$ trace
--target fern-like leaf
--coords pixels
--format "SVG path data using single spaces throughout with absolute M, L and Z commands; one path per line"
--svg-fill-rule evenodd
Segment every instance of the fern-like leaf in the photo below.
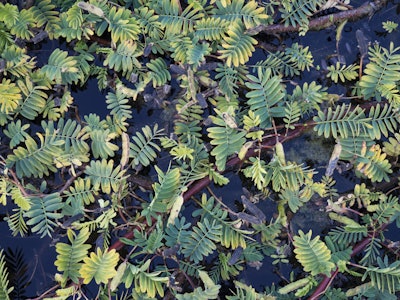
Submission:
M 242 22 L 244 23 L 246 29 L 248 29 L 256 26 L 267 21 L 269 17 L 265 12 L 264 8 L 260 6 L 256 1 L 253 0 L 249 1 L 239 0 L 237 1 L 228 1 L 227 5 L 223 5 L 223 1 L 216 1 L 217 8 L 214 11 L 214 15 L 222 19 L 230 21 L 231 23 Z
M 99 52 L 104 52 L 108 54 L 104 62 L 104 66 L 108 66 L 116 71 L 122 71 L 126 74 L 130 74 L 135 66 L 140 69 L 141 65 L 137 58 L 138 56 L 142 55 L 142 51 L 138 50 L 137 44 L 130 40 L 122 42 L 118 45 L 116 50 L 114 51 L 108 48 L 103 48 L 96 50 Z
M 207 39 L 205 40 L 214 41 L 221 40 L 225 34 L 228 30 L 230 22 L 226 20 L 219 18 L 215 18 L 209 17 L 198 20 L 195 24 L 195 36 L 200 40 Z
M 252 75 L 247 75 L 249 82 L 246 82 L 246 86 L 252 90 L 246 94 L 250 108 L 254 113 L 260 117 L 260 127 L 267 127 L 271 126 L 273 117 L 283 117 L 285 112 L 284 108 L 278 105 L 284 97 L 284 90 L 279 76 L 273 76 L 270 69 L 263 70 L 262 68 L 258 68 L 258 76 L 256 77 Z
M 238 92 L 238 83 L 244 83 L 243 76 L 245 69 L 241 66 L 237 67 L 229 67 L 225 64 L 219 63 L 216 69 L 217 75 L 216 73 L 215 79 L 219 79 L 219 88 L 229 99 L 233 99 L 237 98 Z
M 36 86 L 32 83 L 28 77 L 27 77 L 25 81 L 21 80 L 17 82 L 19 88 L 23 94 L 23 98 L 20 105 L 19 110 L 22 116 L 30 120 L 34 120 L 40 113 L 42 113 L 45 107 L 47 95 L 44 91 L 49 89 L 44 86 Z
M 115 268 L 119 260 L 119 254 L 113 249 L 109 251 L 103 251 L 98 247 L 96 252 L 91 252 L 89 257 L 84 257 L 84 262 L 79 271 L 80 274 L 83 279 L 83 284 L 88 284 L 94 278 L 96 283 L 98 284 L 102 283 L 107 284 L 108 280 L 114 277 L 117 273 Z
M 78 80 L 77 74 L 79 70 L 77 66 L 78 65 L 76 60 L 74 57 L 68 56 L 68 51 L 63 51 L 57 48 L 51 54 L 48 61 L 48 64 L 42 67 L 42 71 L 50 80 L 54 80 L 55 82 L 60 84 L 63 83 L 71 83 Z
M 156 58 L 147 63 L 146 65 L 150 72 L 148 73 L 153 84 L 153 87 L 161 86 L 171 80 L 171 75 L 163 58 Z
M 165 276 L 159 276 L 163 272 L 157 271 L 153 272 L 149 272 L 148 268 L 149 269 L 151 261 L 149 258 L 142 266 L 138 267 L 134 265 L 129 264 L 126 271 L 124 276 L 125 286 L 129 288 L 134 281 L 135 286 L 134 290 L 138 293 L 142 293 L 146 295 L 152 299 L 158 294 L 162 297 L 164 296 L 164 290 L 163 285 L 168 282 L 169 278 Z
M 375 43 L 374 48 L 370 48 L 369 53 L 370 62 L 366 65 L 365 72 L 361 79 L 359 84 L 361 88 L 361 94 L 367 99 L 374 97 L 379 101 L 383 97 L 381 91 L 385 89 L 394 89 L 397 82 L 398 82 L 400 73 L 400 54 L 396 54 L 400 49 L 400 47 L 394 48 L 393 42 L 390 42 L 389 50 L 382 47 Z M 397 94 L 400 94 L 397 92 L 393 91 Z
M 194 226 L 192 234 L 188 239 L 182 241 L 182 253 L 191 260 L 197 263 L 202 260 L 204 256 L 208 256 L 210 254 L 216 249 L 216 244 L 213 242 L 218 242 L 220 241 L 222 225 L 216 223 L 215 219 L 210 223 L 208 219 L 204 219 L 204 221 L 200 223 L 199 221 L 196 228 Z
M 175 168 L 171 170 L 169 170 L 164 174 L 156 165 L 155 168 L 158 174 L 158 179 L 159 183 L 153 183 L 154 197 L 149 205 L 149 210 L 156 212 L 165 212 L 171 208 L 178 193 L 180 185 L 180 173 L 179 168 Z
M 219 50 L 221 59 L 226 59 L 226 65 L 229 67 L 233 66 L 237 67 L 246 63 L 250 58 L 255 50 L 254 45 L 257 45 L 257 40 L 246 34 L 244 32 L 243 28 L 238 23 L 230 28 L 221 45 L 223 49 Z
M 35 59 L 26 54 L 27 51 L 14 45 L 7 47 L 0 56 L 5 60 L 5 66 L 3 71 L 5 75 L 11 74 L 16 77 L 28 77 L 32 70 L 36 65 Z
M 82 127 L 79 123 L 75 121 L 70 119 L 65 122 L 65 118 L 61 118 L 56 125 L 53 121 L 48 122 L 42 121 L 41 125 L 47 134 L 51 136 L 54 135 L 58 139 L 65 142 L 62 146 L 62 153 L 55 158 L 56 165 L 60 168 L 64 166 L 75 165 L 80 166 L 83 162 L 87 162 L 89 159 L 89 151 L 90 149 L 88 143 L 86 142 L 89 137 L 89 135 Z
M 4 134 L 8 137 L 10 138 L 10 140 L 9 144 L 10 148 L 13 148 L 26 140 L 29 136 L 29 135 L 26 131 L 30 126 L 30 124 L 26 124 L 22 125 L 21 120 L 17 120 L 16 122 L 11 122 L 7 125 L 7 129 L 4 130 Z
M 31 208 L 23 215 L 28 218 L 27 225 L 34 226 L 31 228 L 32 232 L 38 232 L 43 238 L 46 234 L 51 237 L 52 232 L 54 231 L 54 227 L 57 226 L 55 221 L 63 216 L 61 213 L 55 212 L 61 209 L 64 205 L 61 198 L 59 193 L 55 193 L 40 197 L 33 197 L 30 199 L 31 203 Z
M 163 8 L 163 12 L 159 15 L 159 19 L 161 23 L 165 28 L 165 36 L 175 35 L 177 33 L 189 34 L 188 33 L 193 31 L 195 21 L 202 19 L 204 15 L 199 7 L 195 7 L 194 3 L 189 4 L 182 12 L 179 2 L 171 1 L 169 2 L 164 2 Z
M 312 0 L 296 0 L 289 2 L 289 6 L 283 5 L 280 8 L 280 12 L 281 12 L 285 27 L 286 26 L 291 26 L 295 27 L 298 25 L 300 26 L 300 30 L 299 34 L 304 36 L 308 29 L 309 19 L 318 9 L 317 5 L 318 1 Z
M 64 192 L 65 197 L 67 197 L 66 201 L 65 202 L 66 204 L 73 203 L 80 203 L 83 207 L 83 204 L 88 205 L 94 202 L 95 201 L 95 197 L 93 196 L 99 193 L 97 189 L 92 188 L 90 180 L 87 178 L 84 179 L 80 178 L 76 178 L 78 179 L 74 180 L 74 184 L 69 189 Z
M 56 244 L 56 252 L 58 253 L 57 258 L 54 264 L 57 268 L 58 271 L 63 272 L 63 277 L 62 286 L 64 286 L 69 279 L 78 284 L 80 275 L 79 271 L 82 265 L 82 261 L 87 255 L 88 251 L 91 247 L 91 245 L 85 243 L 89 236 L 89 232 L 88 228 L 82 228 L 77 236 L 71 229 L 68 229 L 67 233 L 70 244 L 62 243 L 60 242 Z
M 285 48 L 285 51 L 269 52 L 268 58 L 262 61 L 256 63 L 256 67 L 270 68 L 275 76 L 276 75 L 283 73 L 285 77 L 292 77 L 296 75 L 300 75 L 301 71 L 308 70 L 313 66 L 313 56 L 311 52 L 308 47 L 304 47 L 298 43 L 294 43 L 289 47 Z
M 356 79 L 358 76 L 358 72 L 359 66 L 357 65 L 352 64 L 347 66 L 346 65 L 342 65 L 338 62 L 337 61 L 335 65 L 328 66 L 327 71 L 328 69 L 327 77 L 331 79 L 333 82 L 338 83 L 339 79 L 342 82 L 350 81 Z
M 394 137 L 389 137 L 389 140 L 384 142 L 383 145 L 384 145 L 383 150 L 387 155 L 395 157 L 400 155 L 400 135 L 399 133 L 395 133 Z
M 356 169 L 364 176 L 368 177 L 373 182 L 379 182 L 383 180 L 389 182 L 390 180 L 388 174 L 392 174 L 391 165 L 386 158 L 386 153 L 382 153 L 382 151 L 379 145 L 373 145 L 367 152 L 365 156 L 357 159 L 358 165 L 357 163 Z
M 26 224 L 23 216 L 25 211 L 21 208 L 17 208 L 19 209 L 12 209 L 15 213 L 12 215 L 8 217 L 4 218 L 4 220 L 8 222 L 7 223 L 11 231 L 13 236 L 17 236 L 18 234 L 22 237 L 24 237 L 28 232 L 28 228 Z
M 221 171 L 225 170 L 226 163 L 228 156 L 240 150 L 245 141 L 244 137 L 246 133 L 238 130 L 234 128 L 229 127 L 221 117 L 211 117 L 213 121 L 217 126 L 207 128 L 208 135 L 211 139 L 211 144 L 215 146 L 211 153 L 216 159 L 216 164 L 217 168 Z
M 6 3 L 5 5 L 1 3 L 0 6 L 0 21 L 5 23 L 5 24 L 8 28 L 12 28 L 16 23 L 18 19 L 18 7 L 15 5 L 10 4 Z
M 261 191 L 266 185 L 267 184 L 265 176 L 267 173 L 266 165 L 265 162 L 258 157 L 250 157 L 249 159 L 251 163 L 251 165 L 242 170 L 244 174 L 247 178 L 251 178 L 254 183 L 259 190 Z
M 109 23 L 109 31 L 111 31 L 111 38 L 114 43 L 116 43 L 121 40 L 121 42 L 132 40 L 137 40 L 140 33 L 140 28 L 138 23 L 136 19 L 131 16 L 131 11 L 127 9 L 123 8 L 116 8 L 114 5 L 110 10 L 107 16 Z
M 3 113 L 8 114 L 14 111 L 18 106 L 22 97 L 20 91 L 20 90 L 16 85 L 16 84 L 11 82 L 11 80 L 3 78 L 2 82 L 0 84 L 0 112 Z
M 317 131 L 318 135 L 322 135 L 323 134 L 325 138 L 332 136 L 333 138 L 337 138 L 339 134 L 342 138 L 346 138 L 349 136 L 356 136 L 366 132 L 370 129 L 371 126 L 368 122 L 368 118 L 365 117 L 364 111 L 357 106 L 357 107 L 353 109 L 345 104 L 341 105 L 342 106 L 337 106 L 335 110 L 333 110 L 330 107 L 325 115 L 324 112 L 320 111 L 317 113 L 319 114 L 312 119 L 317 123 L 313 130 Z
M 9 287 L 9 283 L 8 276 L 9 278 L 8 270 L 6 266 L 5 257 L 2 249 L 1 248 L 0 253 L 0 298 L 6 300 L 10 300 L 10 293 L 12 292 L 13 288 L 14 287 Z
M 108 93 L 106 97 L 107 109 L 111 109 L 110 114 L 115 116 L 120 119 L 128 119 L 132 118 L 132 109 L 130 105 L 128 104 L 130 100 L 126 98 L 125 94 L 123 94 L 118 88 L 115 93 L 111 92 Z
M 26 139 L 25 144 L 26 148 L 21 146 L 15 149 L 12 154 L 7 157 L 7 164 L 9 168 L 13 167 L 15 164 L 17 176 L 21 178 L 25 176 L 29 177 L 32 176 L 41 178 L 45 175 L 49 175 L 49 171 L 55 172 L 57 170 L 53 163 L 54 158 L 60 153 L 60 146 L 64 144 L 64 141 L 55 139 L 57 138 L 53 135 L 46 135 L 44 138 L 42 134 L 37 133 L 41 143 L 40 148 L 34 139 L 30 137 Z
M 92 141 L 91 145 L 91 149 L 95 158 L 101 158 L 106 159 L 109 157 L 113 157 L 115 152 L 119 149 L 119 147 L 111 142 L 111 140 L 115 137 L 115 133 L 110 132 L 110 128 L 105 130 L 94 130 L 90 133 L 90 137 Z
M 159 20 L 159 16 L 151 9 L 145 6 L 140 6 L 142 7 L 135 8 L 136 17 L 142 29 L 142 34 L 148 35 L 151 38 L 155 38 L 153 39 L 159 40 L 161 39 L 163 34 L 162 30 L 163 26 Z
M 369 132 L 371 139 L 381 140 L 381 134 L 387 138 L 389 135 L 389 133 L 395 133 L 397 130 L 398 121 L 399 117 L 397 116 L 398 112 L 396 112 L 393 106 L 386 104 L 383 106 L 379 105 L 372 106 L 369 112 L 368 116 L 371 120 L 372 129 Z
M 37 22 L 37 27 L 41 27 L 46 25 L 44 29 L 47 33 L 48 31 L 50 38 L 54 32 L 60 29 L 60 23 L 59 12 L 55 9 L 56 7 L 51 0 L 42 0 L 40 1 L 36 1 L 36 5 L 32 6 L 31 10 L 32 10 L 34 17 Z
M 133 158 L 133 162 L 132 163 L 134 167 L 140 164 L 144 166 L 148 166 L 154 161 L 157 156 L 157 152 L 161 151 L 161 149 L 154 141 L 160 138 L 162 130 L 163 129 L 159 130 L 156 123 L 152 130 L 149 126 L 142 127 L 143 134 L 139 131 L 136 132 L 135 136 L 132 137 L 133 142 L 130 143 L 130 151 L 129 156 Z
M 128 177 L 124 176 L 125 171 L 121 170 L 121 166 L 119 164 L 115 169 L 113 160 L 104 160 L 91 161 L 89 166 L 87 166 L 85 170 L 85 174 L 89 176 L 90 180 L 92 183 L 94 189 L 98 189 L 100 186 L 103 193 L 110 194 L 111 191 L 118 192 L 123 180 Z
M 311 240 L 312 232 L 311 230 L 306 234 L 300 230 L 298 235 L 294 237 L 294 242 L 296 256 L 297 260 L 301 263 L 305 271 L 310 272 L 312 276 L 314 276 L 322 273 L 328 276 L 332 270 L 335 266 L 331 261 L 331 251 L 327 247 L 325 243 L 319 240 L 319 236 L 318 236 Z
M 382 291 L 387 291 L 392 294 L 398 290 L 398 286 L 400 282 L 400 262 L 396 261 L 390 264 L 389 264 L 387 255 L 383 259 L 380 257 L 377 258 L 378 267 L 368 267 L 362 278 L 363 282 L 366 278 L 370 278 L 373 285 Z
M 236 228 L 235 226 L 239 221 L 228 221 L 228 212 L 222 208 L 220 203 L 216 203 L 213 197 L 207 198 L 206 194 L 202 194 L 201 209 L 194 211 L 192 214 L 193 217 L 197 217 L 198 215 L 202 215 L 202 219 L 212 219 L 222 226 L 221 235 L 221 243 L 224 247 L 228 248 L 235 249 L 239 247 L 246 248 L 246 239 L 247 235 L 253 233 L 250 231 Z

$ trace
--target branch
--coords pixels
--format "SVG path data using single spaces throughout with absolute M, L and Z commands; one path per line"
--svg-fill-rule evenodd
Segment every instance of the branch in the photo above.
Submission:
M 376 0 L 372 2 L 366 2 L 361 6 L 357 8 L 332 14 L 327 15 L 310 20 L 308 27 L 308 31 L 318 31 L 324 29 L 341 22 L 346 21 L 355 21 L 366 16 L 371 16 L 386 5 L 387 0 Z M 261 32 L 272 35 L 276 34 L 297 32 L 300 30 L 300 26 L 286 26 L 282 24 L 262 25 L 262 24 L 252 28 L 248 29 L 246 33 L 253 35 L 257 34 Z

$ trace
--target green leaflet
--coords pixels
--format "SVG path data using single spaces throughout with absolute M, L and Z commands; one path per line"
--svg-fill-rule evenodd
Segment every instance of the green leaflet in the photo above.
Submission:
M 118 191 L 122 182 L 126 178 L 124 175 L 125 171 L 121 169 L 119 164 L 115 169 L 113 160 L 106 161 L 108 160 L 102 159 L 104 160 L 91 161 L 90 165 L 85 169 L 85 173 L 89 176 L 95 190 L 101 187 L 101 190 L 105 193 L 110 193 L 112 189 L 115 193 Z
M 81 277 L 82 277 L 85 284 L 89 283 L 94 278 L 97 284 L 103 283 L 106 284 L 110 278 L 117 274 L 115 268 L 119 260 L 119 254 L 113 249 L 109 251 L 103 251 L 98 247 L 96 252 L 91 252 L 89 257 L 85 257 L 83 260 L 83 264 L 79 271 Z
M 82 228 L 77 236 L 70 228 L 67 232 L 70 245 L 65 243 L 60 242 L 56 244 L 57 259 L 54 263 L 58 270 L 59 271 L 63 272 L 63 278 L 62 285 L 65 286 L 66 282 L 70 279 L 75 283 L 79 283 L 79 278 L 80 276 L 79 271 L 83 263 L 82 264 L 83 259 L 87 256 L 88 251 L 91 247 L 91 245 L 85 243 L 89 236 L 89 232 L 87 228 Z
M 41 197 L 34 197 L 30 198 L 31 208 L 23 215 L 29 219 L 26 224 L 33 227 L 31 228 L 32 232 L 38 232 L 43 237 L 46 235 L 51 236 L 55 226 L 57 225 L 56 220 L 64 216 L 56 210 L 60 210 L 63 206 L 62 200 L 58 192 Z
M 329 275 L 333 269 L 335 265 L 331 261 L 331 253 L 324 242 L 320 241 L 318 236 L 311 240 L 312 231 L 310 231 L 306 234 L 300 230 L 298 235 L 294 237 L 294 242 L 296 257 L 302 265 L 307 272 L 311 272 L 311 275 L 317 275 L 321 273 L 324 274 Z
M 240 150 L 245 141 L 244 137 L 245 133 L 234 128 L 230 128 L 221 117 L 212 117 L 213 122 L 218 126 L 208 127 L 207 130 L 209 132 L 208 136 L 212 139 L 210 143 L 216 147 L 210 152 L 216 159 L 216 163 L 218 170 L 222 171 L 225 170 L 226 163 L 228 156 Z
M 251 75 L 247 75 L 249 82 L 246 82 L 246 85 L 251 91 L 246 94 L 246 96 L 249 100 L 247 102 L 253 112 L 260 117 L 260 123 L 261 127 L 267 127 L 271 126 L 272 118 L 275 117 L 282 117 L 284 113 L 283 108 L 278 105 L 284 97 L 283 88 L 281 81 L 280 76 L 273 76 L 271 70 L 272 69 L 263 69 L 258 67 L 257 77 Z

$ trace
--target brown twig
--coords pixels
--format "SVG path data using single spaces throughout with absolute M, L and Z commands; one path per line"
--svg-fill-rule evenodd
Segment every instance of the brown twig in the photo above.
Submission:
M 308 27 L 308 31 L 316 31 L 324 29 L 344 21 L 355 21 L 362 18 L 366 16 L 371 16 L 386 5 L 387 0 L 376 0 L 372 2 L 367 2 L 357 8 L 349 10 L 323 16 L 310 20 Z M 279 24 L 265 25 L 261 24 L 253 28 L 248 29 L 246 33 L 253 35 L 263 32 L 263 33 L 273 35 L 284 33 L 291 33 L 300 31 L 300 26 L 286 26 L 283 24 Z

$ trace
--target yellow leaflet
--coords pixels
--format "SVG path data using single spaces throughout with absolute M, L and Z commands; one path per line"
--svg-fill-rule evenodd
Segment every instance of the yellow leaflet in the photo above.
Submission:
M 173 205 L 171 209 L 170 214 L 168 220 L 168 224 L 174 224 L 175 220 L 178 216 L 182 206 L 184 202 L 184 198 L 180 195 L 176 197 Z

